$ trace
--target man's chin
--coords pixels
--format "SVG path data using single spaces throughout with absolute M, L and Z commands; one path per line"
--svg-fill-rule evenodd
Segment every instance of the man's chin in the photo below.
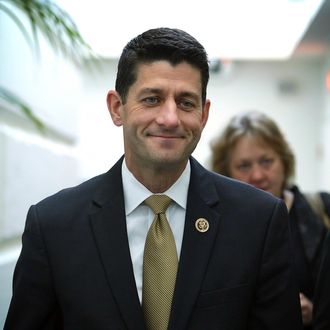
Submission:
M 183 157 L 183 154 L 170 154 L 166 153 L 168 154 L 161 154 L 153 155 L 150 160 L 151 162 L 152 163 L 157 164 L 160 166 L 177 166 L 180 164 L 184 163 L 189 158 L 187 157 Z

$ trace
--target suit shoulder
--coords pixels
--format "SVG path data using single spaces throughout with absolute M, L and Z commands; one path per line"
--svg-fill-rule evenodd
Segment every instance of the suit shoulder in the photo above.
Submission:
M 36 204 L 36 206 L 40 209 L 64 206 L 67 205 L 73 205 L 82 204 L 87 201 L 90 201 L 92 197 L 104 180 L 105 174 L 101 174 L 88 180 L 81 183 L 75 186 L 66 188 L 61 190 L 54 194 L 47 197 Z
M 193 180 L 197 181 L 193 183 L 195 187 L 200 186 L 202 191 L 210 193 L 208 195 L 216 196 L 224 202 L 228 203 L 231 205 L 249 205 L 249 203 L 252 205 L 260 204 L 275 205 L 279 200 L 279 198 L 275 197 L 270 193 L 266 192 L 251 185 L 225 176 L 209 170 L 204 167 L 192 158 L 191 162 L 194 175 Z M 210 192 L 214 191 L 214 194 Z
M 267 201 L 272 202 L 280 200 L 271 194 L 255 187 L 247 183 L 242 182 L 216 173 L 210 172 L 213 181 L 218 190 L 222 191 L 226 191 L 226 195 L 232 198 L 236 199 L 257 200 L 261 199 L 265 202 Z
M 324 205 L 324 208 L 328 216 L 330 217 L 330 194 L 327 192 L 320 192 L 320 196 Z

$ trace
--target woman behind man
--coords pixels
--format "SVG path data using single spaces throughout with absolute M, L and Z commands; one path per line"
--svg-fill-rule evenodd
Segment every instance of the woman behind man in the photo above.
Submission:
M 264 114 L 256 111 L 251 111 L 233 117 L 218 139 L 212 145 L 212 170 L 219 173 L 253 185 L 278 197 L 284 199 L 289 211 L 296 271 L 295 275 L 299 288 L 304 329 L 311 329 L 313 310 L 313 298 L 316 280 L 318 273 L 321 249 L 327 229 L 324 225 L 322 219 L 315 213 L 305 197 L 296 186 L 291 184 L 295 169 L 295 156 L 276 123 Z M 330 194 L 321 193 L 323 203 L 329 206 L 330 202 Z

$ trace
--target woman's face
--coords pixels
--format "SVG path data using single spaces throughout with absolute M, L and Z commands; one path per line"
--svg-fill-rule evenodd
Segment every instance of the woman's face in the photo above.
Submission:
M 284 165 L 279 155 L 268 145 L 257 138 L 249 135 L 240 138 L 234 147 L 232 151 L 229 163 L 229 172 L 231 177 L 250 184 L 256 187 L 271 193 L 277 197 L 281 197 L 285 178 L 284 173 Z

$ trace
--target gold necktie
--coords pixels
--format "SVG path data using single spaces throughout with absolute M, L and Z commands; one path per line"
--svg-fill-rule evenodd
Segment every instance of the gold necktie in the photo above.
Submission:
M 167 330 L 176 278 L 178 263 L 178 259 L 174 237 L 165 214 L 167 208 L 172 201 L 167 195 L 153 195 L 145 200 L 145 204 L 151 208 L 155 214 L 154 220 L 148 232 L 145 244 L 143 264 L 143 280 L 142 303 L 146 324 L 148 330 Z

